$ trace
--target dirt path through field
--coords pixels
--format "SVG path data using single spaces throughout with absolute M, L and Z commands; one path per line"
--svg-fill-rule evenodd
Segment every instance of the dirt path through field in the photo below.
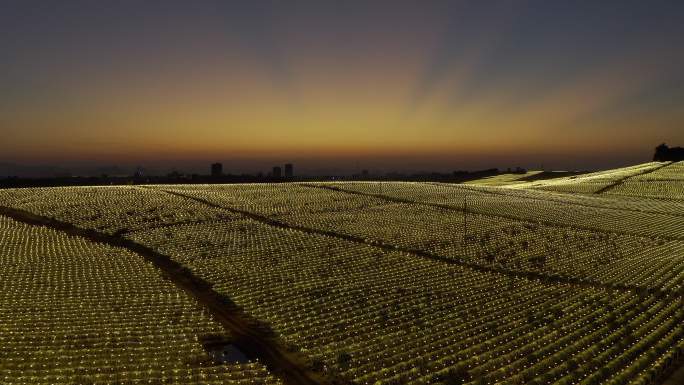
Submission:
M 517 278 L 538 280 L 551 284 L 571 284 L 583 287 L 590 287 L 608 290 L 623 291 L 634 291 L 663 298 L 669 296 L 676 298 L 682 294 L 667 290 L 653 289 L 646 291 L 638 286 L 610 284 L 577 279 L 573 277 L 566 277 L 558 275 L 551 276 L 534 272 L 520 272 L 480 265 L 460 259 L 454 259 L 432 254 L 421 250 L 410 249 L 375 241 L 370 245 L 389 251 L 399 251 L 419 257 L 450 264 L 458 265 L 479 271 L 500 274 Z M 291 225 L 269 217 L 232 207 L 217 204 L 205 199 L 188 195 L 175 191 L 159 189 L 167 193 L 202 203 L 210 207 L 227 210 L 268 225 L 280 228 L 296 230 L 311 234 L 323 235 L 361 244 L 369 244 L 365 239 L 349 235 L 326 230 L 305 227 L 298 225 Z M 672 375 L 668 375 L 666 385 L 681 384 L 677 382 L 684 373 L 680 369 Z M 675 383 L 669 382 L 674 379 Z
M 676 162 L 669 162 L 652 169 L 647 169 L 642 172 L 627 176 L 618 180 L 613 183 L 598 190 L 593 193 L 595 194 L 601 194 L 614 188 L 622 184 L 631 178 L 648 174 L 661 169 L 665 167 L 675 163 Z
M 570 225 L 546 219 L 540 218 L 533 220 L 514 215 L 500 213 L 480 212 L 471 208 L 464 211 L 468 213 L 504 219 L 533 224 L 537 223 L 556 228 L 574 229 L 578 229 L 607 234 L 644 236 L 643 234 L 628 231 L 624 231 L 600 229 L 593 226 L 588 226 L 580 224 L 574 224 Z M 381 193 L 371 193 L 349 190 L 333 186 L 322 185 L 306 183 L 299 183 L 298 185 L 311 188 L 324 189 L 346 194 L 371 197 L 385 200 L 391 202 L 402 204 L 408 204 L 439 208 L 442 209 L 457 212 L 464 212 L 463 207 L 457 207 L 452 205 L 419 201 L 385 195 Z M 665 240 L 684 240 L 684 237 L 678 236 L 659 235 L 658 237 Z M 489 195 L 498 193 L 486 191 Z M 467 189 L 473 190 L 471 187 Z
M 672 291 L 653 288 L 646 290 L 641 287 L 634 285 L 613 284 L 567 276 L 559 274 L 549 275 L 543 273 L 531 271 L 519 271 L 476 263 L 457 256 L 448 257 L 434 254 L 423 250 L 403 247 L 378 240 L 369 241 L 361 237 L 328 230 L 312 228 L 300 225 L 287 223 L 262 215 L 232 207 L 214 203 L 205 199 L 170 190 L 158 189 L 169 194 L 199 202 L 211 207 L 225 210 L 242 215 L 248 218 L 274 227 L 301 231 L 305 233 L 331 237 L 359 244 L 369 245 L 389 251 L 398 251 L 418 257 L 435 261 L 442 263 L 456 265 L 482 272 L 498 274 L 511 277 L 532 280 L 537 280 L 551 284 L 569 284 L 579 286 L 618 291 L 629 291 L 642 292 L 648 295 L 665 296 L 678 294 Z
M 517 189 L 505 187 L 494 187 L 488 186 L 484 187 L 459 184 L 451 184 L 435 182 L 423 182 L 427 184 L 443 187 L 447 186 L 454 188 L 465 189 L 477 193 L 504 196 L 517 198 L 523 200 L 554 203 L 559 203 L 571 206 L 593 208 L 625 212 L 645 213 L 659 215 L 666 215 L 678 217 L 684 217 L 684 213 L 676 212 L 667 212 L 636 208 L 626 207 L 608 207 L 598 204 L 594 204 L 582 202 L 572 202 L 564 201 L 560 199 L 564 193 L 553 191 L 544 191 L 555 194 L 556 198 L 537 196 L 524 196 L 516 195 Z M 610 195 L 600 197 L 599 199 L 616 199 Z M 657 198 L 647 198 L 650 199 L 659 199 Z
M 196 276 L 189 270 L 165 255 L 161 254 L 150 248 L 127 239 L 110 235 L 93 230 L 79 228 L 68 223 L 36 215 L 26 211 L 0 206 L 0 214 L 26 224 L 48 227 L 71 235 L 85 238 L 92 241 L 126 249 L 143 257 L 163 272 L 166 277 L 208 309 L 215 318 L 235 338 L 231 342 L 252 359 L 256 358 L 287 385 L 319 385 L 331 383 L 318 374 L 306 369 L 305 359 L 302 355 L 286 351 L 268 326 L 249 316 L 227 298 L 215 291 L 208 282 Z

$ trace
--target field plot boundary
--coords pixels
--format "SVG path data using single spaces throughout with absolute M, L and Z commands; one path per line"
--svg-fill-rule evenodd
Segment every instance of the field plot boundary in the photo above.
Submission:
M 642 213 L 660 215 L 666 215 L 678 217 L 684 217 L 684 213 L 675 212 L 666 214 L 660 211 L 623 207 L 619 208 L 602 206 L 598 204 L 594 204 L 578 202 L 566 202 L 559 199 L 564 195 L 568 194 L 555 191 L 550 191 L 540 190 L 548 193 L 552 193 L 558 198 L 547 198 L 539 196 L 531 196 L 511 195 L 520 190 L 504 186 L 481 186 L 449 183 L 437 182 L 421 182 L 426 184 L 443 187 L 460 188 L 479 193 L 486 194 L 504 196 L 513 196 L 521 199 L 534 201 L 560 203 L 579 207 L 596 208 L 607 210 Z M 613 194 L 602 195 L 600 199 L 615 199 Z M 661 198 L 649 197 L 645 199 L 652 199 L 656 200 Z M 590 197 L 595 194 L 584 194 Z M 569 194 L 575 196 L 580 194 Z M 484 215 L 491 215 L 489 214 L 481 214 Z
M 271 373 L 279 378 L 287 385 L 320 385 L 329 383 L 329 381 L 305 367 L 305 359 L 297 353 L 288 352 L 276 339 L 275 334 L 268 325 L 264 324 L 245 313 L 229 299 L 214 290 L 210 283 L 194 275 L 191 271 L 169 257 L 154 250 L 131 240 L 93 230 L 77 227 L 69 223 L 31 213 L 23 210 L 0 206 L 0 214 L 26 224 L 47 227 L 71 235 L 131 251 L 150 262 L 164 274 L 171 282 L 184 291 L 206 308 L 224 328 L 230 332 L 233 338 L 231 342 L 252 359 L 257 359 L 266 366 Z
M 646 169 L 645 171 L 623 177 L 608 185 L 594 192 L 594 194 L 601 194 L 614 188 L 622 184 L 631 178 L 639 176 L 643 176 L 671 165 L 677 162 L 669 162 L 652 169 Z
M 470 209 L 465 209 L 466 213 L 500 218 L 528 223 L 539 223 L 547 226 L 566 229 L 570 228 L 591 231 L 599 233 L 621 235 L 644 236 L 641 234 L 625 231 L 620 231 L 601 229 L 595 227 L 580 225 L 581 224 L 566 225 L 558 222 L 546 220 L 532 220 L 512 215 L 485 213 L 480 212 Z M 334 186 L 321 185 L 302 183 L 299 185 L 307 186 L 311 188 L 327 189 L 341 193 L 371 197 L 388 200 L 395 203 L 419 205 L 438 208 L 458 212 L 464 212 L 463 208 L 445 204 L 417 201 L 380 194 L 348 190 Z M 669 241 L 684 241 L 684 237 L 658 235 L 658 237 Z M 607 209 L 620 211 L 620 209 L 609 208 Z M 491 194 L 498 194 L 494 192 L 484 192 Z
M 670 295 L 677 296 L 682 295 L 673 291 L 653 288 L 645 289 L 640 286 L 612 284 L 566 276 L 558 274 L 550 275 L 529 271 L 519 271 L 489 266 L 467 261 L 460 257 L 447 257 L 434 254 L 423 250 L 408 248 L 390 244 L 377 240 L 370 241 L 360 237 L 347 234 L 343 234 L 332 231 L 285 223 L 273 218 L 243 210 L 211 202 L 205 199 L 188 195 L 175 191 L 159 189 L 170 194 L 200 202 L 212 207 L 226 210 L 243 215 L 248 218 L 274 227 L 300 231 L 310 234 L 321 235 L 359 244 L 370 245 L 384 250 L 401 252 L 425 259 L 447 264 L 455 265 L 486 273 L 492 273 L 511 277 L 538 281 L 551 284 L 569 284 L 606 290 L 625 291 L 632 291 L 660 296 L 666 296 Z

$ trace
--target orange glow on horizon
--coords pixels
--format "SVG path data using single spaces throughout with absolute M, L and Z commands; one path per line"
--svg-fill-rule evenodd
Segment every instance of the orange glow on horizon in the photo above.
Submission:
M 379 24 L 378 16 L 390 12 L 382 7 L 369 13 L 349 13 L 350 22 L 333 13 L 320 15 L 295 10 L 273 19 L 266 32 L 247 23 L 244 35 L 209 29 L 208 35 L 182 35 L 179 42 L 165 35 L 142 43 L 128 35 L 120 48 L 90 47 L 103 56 L 80 56 L 67 49 L 63 57 L 41 68 L 42 61 L 55 53 L 41 46 L 20 65 L 40 67 L 0 97 L 0 126 L 6 139 L 0 143 L 0 161 L 90 159 L 113 162 L 129 159 L 302 157 L 328 159 L 361 156 L 405 156 L 502 154 L 569 153 L 585 154 L 605 150 L 631 152 L 650 148 L 663 141 L 684 142 L 682 105 L 650 95 L 678 73 L 683 51 L 673 52 L 666 43 L 636 42 L 610 56 L 600 57 L 578 37 L 579 48 L 585 48 L 583 63 L 538 62 L 552 57 L 550 48 L 539 42 L 545 36 L 533 33 L 528 51 L 510 52 L 503 49 L 521 11 L 511 4 L 479 14 L 484 24 L 472 22 L 466 6 L 438 6 L 417 10 L 404 3 Z M 498 53 L 510 61 L 493 59 Z

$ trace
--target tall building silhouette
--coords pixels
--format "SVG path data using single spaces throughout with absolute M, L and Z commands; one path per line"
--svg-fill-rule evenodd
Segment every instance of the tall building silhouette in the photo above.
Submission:
M 287 178 L 292 178 L 294 175 L 293 166 L 294 165 L 289 163 L 284 165 L 284 176 Z
M 272 175 L 274 178 L 278 178 L 282 177 L 282 172 L 281 167 L 277 166 L 274 166 L 272 170 Z
M 223 174 L 223 167 L 221 163 L 213 163 L 211 166 L 211 175 L 215 177 L 220 176 Z

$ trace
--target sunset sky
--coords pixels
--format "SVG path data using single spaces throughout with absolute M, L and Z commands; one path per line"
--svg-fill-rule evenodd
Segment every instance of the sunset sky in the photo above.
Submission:
M 207 161 L 223 161 L 227 172 L 251 172 L 291 160 L 304 172 L 363 168 L 385 170 L 449 170 L 509 166 L 571 168 L 599 168 L 648 161 L 656 144 L 684 145 L 684 1 L 361 1 L 62 1 L 0 0 L 0 163 L 56 165 L 74 169 L 112 165 L 205 170 Z

